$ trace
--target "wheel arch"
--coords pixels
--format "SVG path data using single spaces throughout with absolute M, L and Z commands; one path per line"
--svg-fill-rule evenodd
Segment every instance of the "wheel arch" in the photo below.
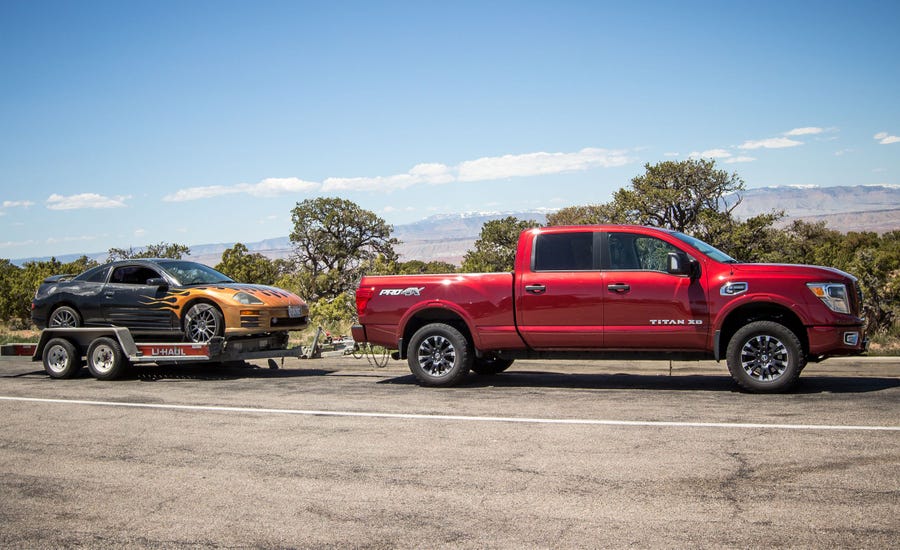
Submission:
M 801 318 L 792 310 L 786 306 L 773 302 L 749 302 L 737 307 L 728 313 L 719 328 L 718 348 L 716 352 L 718 357 L 725 357 L 728 345 L 731 339 L 740 328 L 752 322 L 759 321 L 771 321 L 781 324 L 793 332 L 800 341 L 804 355 L 809 354 L 809 337 L 805 326 Z
M 435 305 L 422 308 L 411 313 L 403 324 L 400 349 L 400 358 L 406 358 L 409 341 L 419 328 L 432 323 L 442 323 L 455 327 L 472 344 L 473 348 L 477 347 L 469 324 L 463 315 L 451 308 Z

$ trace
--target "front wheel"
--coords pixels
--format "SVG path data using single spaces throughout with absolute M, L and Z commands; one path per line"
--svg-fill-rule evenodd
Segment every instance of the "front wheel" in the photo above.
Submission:
M 223 336 L 225 327 L 223 315 L 216 307 L 208 303 L 197 303 L 190 307 L 184 318 L 184 333 L 187 341 L 198 343 L 206 343 L 216 336 Z
M 465 377 L 472 366 L 473 354 L 471 345 L 466 337 L 457 329 L 449 325 L 441 323 L 433 323 L 420 328 L 411 338 L 408 350 L 408 362 L 410 369 L 422 385 L 436 387 L 452 386 L 458 383 Z
M 769 321 L 757 321 L 748 324 L 737 331 L 729 342 L 726 355 L 728 368 L 735 381 L 742 387 L 750 391 L 762 393 L 772 393 L 786 391 L 795 385 L 806 362 L 801 343 L 795 333 L 780 323 Z
M 67 306 L 60 306 L 54 310 L 50 315 L 47 325 L 50 328 L 67 328 L 82 327 L 82 319 L 79 313 L 74 308 Z

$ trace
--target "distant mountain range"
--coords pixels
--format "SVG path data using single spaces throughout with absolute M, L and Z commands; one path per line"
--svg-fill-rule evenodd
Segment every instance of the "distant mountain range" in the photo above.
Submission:
M 883 232 L 900 229 L 900 186 L 841 186 L 837 187 L 791 186 L 756 188 L 745 191 L 741 202 L 734 212 L 740 219 L 775 210 L 783 210 L 786 215 L 783 226 L 795 219 L 826 222 L 829 227 L 842 232 L 855 231 L 868 231 Z M 396 248 L 398 253 L 403 260 L 443 261 L 459 264 L 467 250 L 471 248 L 485 222 L 509 216 L 545 223 L 549 209 L 531 211 L 485 212 L 435 215 L 413 223 L 394 226 L 394 236 L 403 243 Z M 257 252 L 274 259 L 289 257 L 291 250 L 290 239 L 286 236 L 245 244 L 250 252 Z M 216 243 L 191 246 L 190 258 L 209 265 L 219 264 L 222 253 L 236 243 Z M 107 252 L 97 253 L 81 253 L 56 256 L 62 262 L 73 261 L 84 254 L 103 262 L 107 256 Z M 50 258 L 23 258 L 11 261 L 18 265 L 31 260 L 45 260 Z M 732 203 L 737 197 L 729 197 L 728 202 Z

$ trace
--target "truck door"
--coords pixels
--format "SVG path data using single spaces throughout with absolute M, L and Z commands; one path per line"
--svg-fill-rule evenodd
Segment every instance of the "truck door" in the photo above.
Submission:
M 668 253 L 680 251 L 676 246 L 654 236 L 625 232 L 610 232 L 603 235 L 602 282 L 604 294 L 604 347 L 608 349 L 642 349 L 705 350 L 709 328 L 709 316 L 705 276 L 693 280 L 686 275 L 674 275 L 666 271 Z
M 587 349 L 603 347 L 603 301 L 605 294 L 602 285 L 599 252 L 600 233 L 591 231 L 575 231 L 563 233 L 540 233 L 534 237 L 530 269 L 523 269 L 516 281 L 516 311 L 518 328 L 527 344 L 534 349 Z

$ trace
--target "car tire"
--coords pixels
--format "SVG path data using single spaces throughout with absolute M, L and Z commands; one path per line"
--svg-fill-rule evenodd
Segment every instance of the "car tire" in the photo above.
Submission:
M 223 336 L 225 328 L 224 323 L 224 317 L 217 307 L 207 302 L 196 303 L 190 307 L 184 317 L 183 323 L 184 335 L 186 341 L 197 343 L 206 343 L 216 336 Z
M 99 380 L 113 380 L 119 378 L 125 371 L 127 367 L 127 361 L 118 342 L 115 339 L 107 337 L 101 337 L 96 339 L 88 346 L 87 353 L 87 359 L 88 367 L 92 375 Z
M 474 353 L 468 339 L 458 330 L 452 326 L 441 323 L 433 323 L 420 328 L 412 337 L 409 344 L 407 361 L 411 371 L 423 386 L 438 387 L 454 386 L 463 380 L 472 366 Z
M 510 359 L 502 358 L 491 355 L 488 355 L 474 360 L 471 370 L 480 375 L 495 375 L 508 369 L 513 364 L 514 360 Z
M 43 366 L 48 375 L 52 378 L 60 379 L 71 378 L 78 374 L 83 365 L 81 354 L 76 346 L 69 341 L 63 338 L 53 338 L 48 341 L 43 350 L 42 357 Z
M 83 324 L 81 316 L 74 308 L 67 306 L 60 306 L 52 311 L 47 321 L 47 328 L 70 328 L 81 327 Z
M 806 360 L 800 340 L 794 332 L 780 323 L 769 321 L 757 321 L 748 324 L 737 331 L 730 340 L 727 348 L 726 357 L 728 368 L 734 380 L 743 388 L 749 391 L 759 393 L 778 393 L 791 389 L 797 382 Z

